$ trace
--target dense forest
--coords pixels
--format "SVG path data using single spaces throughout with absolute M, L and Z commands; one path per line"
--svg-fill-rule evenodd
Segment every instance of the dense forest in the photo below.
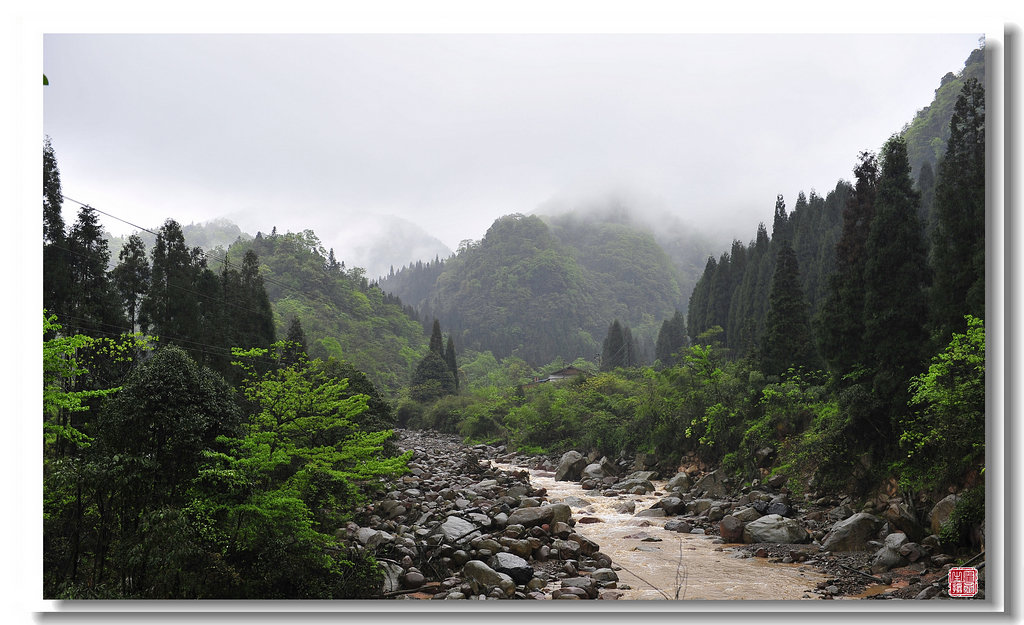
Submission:
M 823 490 L 859 496 L 892 484 L 922 511 L 949 492 L 963 494 L 942 539 L 956 545 L 985 522 L 985 105 L 983 53 L 978 50 L 960 75 L 945 76 L 932 104 L 878 150 L 857 154 L 851 181 L 841 180 L 825 195 L 776 196 L 771 228 L 759 224 L 751 241 L 708 255 L 693 234 L 671 227 L 656 235 L 621 215 L 573 213 L 544 217 L 514 214 L 497 219 L 480 241 L 465 241 L 455 255 L 394 270 L 377 285 L 336 257 L 312 231 L 245 235 L 227 223 L 215 224 L 222 236 L 208 238 L 174 221 L 111 242 L 100 227 L 97 210 L 81 203 L 74 223 L 66 224 L 59 165 L 49 138 L 43 149 L 43 489 L 44 597 L 49 598 L 356 598 L 376 595 L 383 575 L 371 551 L 356 549 L 340 528 L 391 479 L 409 468 L 391 439 L 393 427 L 434 429 L 539 455 L 580 449 L 620 459 L 642 454 L 672 472 L 686 455 L 746 483 L 780 475 L 793 493 Z

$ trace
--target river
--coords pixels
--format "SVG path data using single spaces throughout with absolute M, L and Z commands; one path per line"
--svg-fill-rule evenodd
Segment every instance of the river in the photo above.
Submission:
M 794 564 L 770 563 L 764 558 L 741 557 L 735 545 L 715 544 L 716 537 L 667 531 L 663 526 L 670 518 L 640 518 L 615 511 L 615 507 L 629 500 L 634 500 L 636 513 L 647 508 L 664 496 L 665 481 L 654 481 L 656 492 L 645 495 L 621 495 L 616 498 L 603 497 L 598 492 L 583 490 L 577 482 L 556 481 L 552 473 L 530 469 L 531 485 L 547 490 L 547 497 L 552 503 L 565 502 L 572 507 L 576 532 L 600 544 L 601 551 L 609 556 L 618 568 L 619 584 L 627 584 L 629 589 L 621 591 L 621 599 L 644 600 L 680 599 L 685 600 L 794 600 L 819 598 L 813 588 L 825 577 L 813 568 Z M 494 463 L 500 469 L 523 471 L 523 467 Z M 585 522 L 598 518 L 602 522 Z

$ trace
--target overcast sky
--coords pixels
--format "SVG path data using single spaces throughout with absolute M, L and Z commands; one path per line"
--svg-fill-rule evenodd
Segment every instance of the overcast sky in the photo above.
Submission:
M 53 142 L 66 195 L 143 226 L 154 227 L 170 216 L 184 223 L 227 216 L 248 232 L 313 228 L 345 258 L 342 234 L 365 215 L 395 215 L 416 223 L 454 249 L 462 239 L 480 239 L 493 219 L 504 214 L 531 211 L 555 198 L 596 197 L 609 192 L 627 193 L 697 224 L 749 240 L 758 221 L 770 221 L 776 194 L 782 193 L 791 208 L 799 190 L 827 193 L 840 177 L 849 179 L 858 151 L 877 148 L 929 103 L 945 72 L 958 72 L 981 33 L 951 35 L 48 35 L 44 37 L 44 129 Z M 105 226 L 117 235 L 132 228 L 106 218 Z

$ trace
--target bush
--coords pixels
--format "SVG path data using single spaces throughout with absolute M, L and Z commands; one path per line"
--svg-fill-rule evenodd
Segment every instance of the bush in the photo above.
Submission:
M 984 529 L 985 513 L 985 491 L 984 484 L 980 484 L 962 493 L 949 517 L 942 527 L 939 536 L 941 542 L 952 545 L 976 547 L 974 539 L 974 528 Z

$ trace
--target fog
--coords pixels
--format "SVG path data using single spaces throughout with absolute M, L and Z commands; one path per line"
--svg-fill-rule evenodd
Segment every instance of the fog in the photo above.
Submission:
M 950 35 L 45 35 L 44 131 L 52 138 L 66 195 L 137 224 L 153 228 L 170 216 L 186 224 L 226 216 L 248 232 L 314 229 L 342 261 L 365 254 L 377 232 L 413 223 L 454 250 L 463 239 L 480 239 L 492 221 L 502 214 L 544 212 L 620 199 L 655 216 L 665 213 L 723 238 L 750 239 L 758 221 L 769 221 L 779 192 L 791 207 L 799 191 L 827 193 L 840 177 L 849 179 L 858 151 L 877 148 L 930 102 L 943 74 L 960 70 L 980 34 Z M 393 244 L 396 266 L 410 260 L 411 246 Z M 104 226 L 117 235 L 133 230 L 126 224 L 104 217 Z

